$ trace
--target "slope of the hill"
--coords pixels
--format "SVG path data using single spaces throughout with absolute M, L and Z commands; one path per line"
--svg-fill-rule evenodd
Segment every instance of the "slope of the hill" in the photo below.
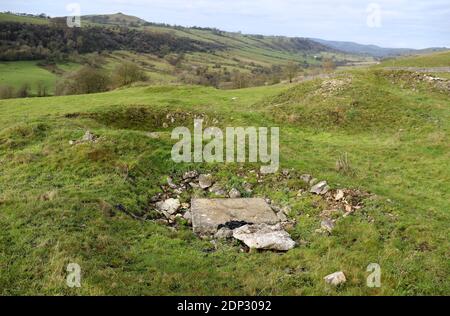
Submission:
M 194 86 L 136 87 L 102 94 L 0 101 L 0 268 L 0 290 L 2 294 L 21 294 L 230 295 L 428 295 L 448 295 L 450 291 L 448 257 L 449 238 L 448 234 L 450 199 L 449 175 L 450 113 L 448 92 L 409 73 L 376 71 L 342 73 L 337 78 L 306 82 L 296 86 L 283 85 L 226 91 Z M 243 189 L 245 180 L 253 184 L 253 196 L 268 197 L 278 204 L 292 206 L 291 218 L 297 222 L 289 231 L 298 244 L 296 248 L 284 254 L 265 252 L 241 253 L 239 244 L 232 242 L 211 242 L 197 238 L 183 220 L 171 228 L 151 219 L 155 216 L 148 201 L 160 190 L 169 175 L 178 175 L 193 169 L 211 173 L 224 187 Z M 292 174 L 310 173 L 319 179 L 326 179 L 333 188 L 356 188 L 371 192 L 373 196 L 364 201 L 365 208 L 340 220 L 331 235 L 317 233 L 325 206 L 319 198 L 309 194 L 297 194 L 304 186 L 297 176 L 286 179 L 280 174 L 256 178 L 254 165 L 220 164 L 176 164 L 169 158 L 174 141 L 169 138 L 172 128 L 180 125 L 191 127 L 195 116 L 202 116 L 220 126 L 281 126 L 280 144 L 282 168 L 293 168 Z M 66 265 L 73 262 L 82 267 L 82 287 L 71 289 L 66 286 Z M 367 288 L 367 265 L 378 262 L 382 269 L 382 288 Z M 327 286 L 322 277 L 341 269 L 347 275 L 347 284 L 337 288 Z M 87 129 L 99 137 L 98 142 L 72 145 L 68 141 L 80 139 Z M 345 154 L 348 158 L 346 172 L 335 169 L 336 161 Z M 148 217 L 149 221 L 136 220 L 130 214 Z M 212 194 L 197 191 L 200 196 Z
M 394 58 L 388 59 L 382 62 L 378 67 L 418 67 L 422 68 L 427 67 L 450 67 L 450 51 L 427 54 L 416 56 L 411 56 L 398 58 Z

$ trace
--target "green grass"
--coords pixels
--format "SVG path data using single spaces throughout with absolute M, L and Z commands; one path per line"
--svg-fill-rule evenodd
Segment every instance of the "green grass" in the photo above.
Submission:
M 46 19 L 35 17 L 18 16 L 13 14 L 1 13 L 0 14 L 0 22 L 18 22 L 22 23 L 41 24 L 49 24 L 49 21 Z
M 89 295 L 399 295 L 446 295 L 450 294 L 449 271 L 449 221 L 450 173 L 448 168 L 450 136 L 449 95 L 424 84 L 415 82 L 402 72 L 356 71 L 340 75 L 340 81 L 350 76 L 352 80 L 337 91 L 328 91 L 322 81 L 307 82 L 297 86 L 284 85 L 227 91 L 195 86 L 137 87 L 102 94 L 0 101 L 0 248 L 0 294 Z M 237 243 L 219 243 L 216 252 L 209 253 L 212 244 L 196 237 L 189 228 L 182 225 L 176 231 L 152 222 L 139 222 L 117 211 L 112 215 L 111 206 L 121 204 L 130 212 L 140 214 L 148 209 L 148 199 L 159 190 L 165 176 L 192 168 L 213 172 L 217 180 L 227 186 L 240 185 L 244 180 L 239 174 L 240 165 L 186 165 L 173 163 L 170 158 L 172 128 L 181 124 L 192 124 L 193 114 L 202 114 L 219 119 L 219 126 L 281 126 L 281 167 L 310 173 L 321 179 L 327 179 L 333 188 L 346 187 L 367 190 L 377 195 L 367 201 L 364 210 L 340 221 L 332 236 L 318 235 L 314 231 L 321 226 L 319 215 L 325 205 L 312 196 L 296 197 L 297 190 L 304 186 L 298 178 L 279 180 L 274 174 L 255 187 L 255 196 L 268 196 L 278 203 L 289 202 L 298 224 L 289 232 L 300 245 L 287 253 L 240 253 Z M 72 262 L 80 264 L 83 274 L 81 289 L 71 289 L 65 285 L 66 265 Z M 382 288 L 373 290 L 366 286 L 366 268 L 372 261 L 382 266 Z M 323 276 L 339 270 L 346 272 L 348 281 L 343 287 L 333 288 L 324 285 Z M 348 176 L 337 172 L 334 167 L 339 155 L 346 152 L 356 175 Z M 70 146 L 69 140 L 81 138 L 87 128 L 103 138 L 98 143 Z M 187 118 L 164 129 L 162 125 L 164 113 L 185 113 Z M 146 130 L 164 132 L 161 139 L 151 139 L 145 135 Z M 39 196 L 50 191 L 57 193 L 52 201 L 43 201 Z M 249 170 L 255 166 L 243 165 L 249 182 L 257 182 Z
M 21 87 L 24 83 L 29 84 L 33 93 L 37 90 L 37 84 L 40 82 L 44 84 L 48 89 L 53 90 L 56 80 L 57 76 L 53 74 L 47 70 L 42 68 L 37 65 L 37 61 L 19 61 L 15 62 L 0 62 L 0 85 L 8 85 L 17 88 Z
M 53 94 L 55 85 L 58 78 L 58 76 L 50 71 L 39 66 L 38 65 L 39 61 L 14 61 L 12 62 L 0 62 L 0 85 L 5 85 L 14 87 L 16 89 L 20 88 L 22 85 L 27 84 L 30 86 L 30 91 L 32 94 L 36 94 L 38 85 L 43 84 L 47 89 L 47 93 Z M 65 72 L 73 71 L 79 68 L 79 64 L 68 62 L 63 63 L 59 63 L 56 65 L 59 70 Z
M 449 50 L 444 52 L 435 53 L 417 56 L 403 57 L 385 60 L 377 67 L 439 67 L 450 67 L 450 54 Z

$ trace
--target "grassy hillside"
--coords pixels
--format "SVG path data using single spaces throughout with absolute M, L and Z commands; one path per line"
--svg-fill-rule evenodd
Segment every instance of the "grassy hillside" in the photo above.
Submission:
M 449 93 L 406 73 L 372 70 L 341 73 L 337 78 L 306 82 L 296 86 L 283 85 L 227 91 L 195 86 L 135 87 L 102 94 L 0 101 L 0 160 L 3 167 L 0 172 L 0 294 L 78 294 L 263 295 L 375 295 L 450 294 L 448 243 L 450 176 L 448 167 L 450 136 Z M 254 196 L 266 196 L 278 203 L 291 205 L 297 224 L 289 231 L 300 246 L 285 254 L 267 252 L 241 253 L 237 243 L 219 242 L 215 249 L 209 241 L 199 239 L 181 222 L 173 229 L 152 221 L 138 221 L 113 207 L 120 204 L 130 214 L 150 213 L 149 200 L 160 188 L 167 176 L 195 168 L 213 174 L 216 180 L 229 188 L 242 186 L 244 179 L 254 184 Z M 281 166 L 328 180 L 332 188 L 358 188 L 376 194 L 365 202 L 364 209 L 340 221 L 331 236 L 316 233 L 324 205 L 314 195 L 297 196 L 297 191 L 304 186 L 299 178 L 283 179 L 278 175 L 267 176 L 261 184 L 250 171 L 255 165 L 194 165 L 174 164 L 170 158 L 172 128 L 181 125 L 192 126 L 194 115 L 205 115 L 210 119 L 217 118 L 219 126 L 281 126 Z M 70 289 L 65 286 L 65 266 L 75 261 L 83 268 L 82 288 Z M 382 266 L 382 287 L 374 290 L 366 286 L 366 267 L 374 261 Z M 333 288 L 324 285 L 323 276 L 339 270 L 345 271 L 348 281 L 343 287 Z M 69 140 L 80 139 L 87 129 L 101 137 L 97 143 L 70 146 Z M 348 155 L 352 172 L 344 174 L 335 170 L 335 162 L 344 152 Z M 166 120 L 166 114 L 180 113 L 183 118 L 172 123 Z M 147 132 L 161 132 L 159 140 L 147 136 Z
M 21 23 L 42 24 L 49 24 L 49 20 L 45 18 L 32 17 L 28 16 L 20 16 L 12 14 L 4 13 L 0 13 L 0 22 L 17 22 Z
M 442 52 L 430 54 L 391 59 L 386 60 L 380 64 L 380 66 L 391 67 L 450 67 L 450 51 L 445 51 L 447 52 Z

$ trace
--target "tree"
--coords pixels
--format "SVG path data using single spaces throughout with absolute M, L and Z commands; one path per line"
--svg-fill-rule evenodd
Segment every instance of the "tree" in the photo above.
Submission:
M 25 98 L 30 96 L 30 85 L 27 83 L 23 83 L 19 88 L 17 92 L 17 97 L 20 98 Z
M 1 85 L 0 88 L 0 99 L 9 99 L 14 97 L 14 88 L 11 86 L 5 85 Z
M 41 81 L 40 80 L 37 84 L 37 96 L 39 97 L 43 97 L 47 96 L 47 88 L 43 82 Z
M 288 76 L 290 84 L 291 83 L 292 83 L 294 78 L 297 74 L 299 72 L 300 68 L 298 64 L 292 61 L 289 61 L 285 68 L 286 74 Z
M 322 68 L 327 72 L 332 72 L 335 68 L 336 70 L 336 65 L 332 59 L 330 58 L 326 58 L 322 63 Z
M 77 71 L 69 74 L 62 82 L 58 82 L 55 93 L 59 95 L 81 94 L 85 94 L 102 92 L 107 91 L 110 85 L 110 80 L 106 73 L 101 69 L 97 69 L 90 66 L 85 66 Z
M 141 81 L 145 81 L 148 79 L 143 70 L 139 68 L 136 64 L 129 62 L 124 62 L 116 67 L 113 73 L 114 80 L 114 84 L 119 87 L 131 84 L 135 82 Z

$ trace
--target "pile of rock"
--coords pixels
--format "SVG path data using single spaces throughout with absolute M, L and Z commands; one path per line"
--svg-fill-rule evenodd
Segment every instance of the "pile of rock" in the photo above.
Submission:
M 232 199 L 237 199 L 242 197 L 241 192 L 235 188 L 228 191 L 221 185 L 217 182 L 215 182 L 214 177 L 210 174 L 200 174 L 197 170 L 193 170 L 184 173 L 181 179 L 175 180 L 172 176 L 167 177 L 167 183 L 161 186 L 163 193 L 160 193 L 152 197 L 150 201 L 154 209 L 163 215 L 166 220 L 172 225 L 179 218 L 183 218 L 191 224 L 190 203 L 181 203 L 180 196 L 185 192 L 192 193 L 193 190 L 198 190 L 211 193 L 218 197 L 228 197 Z M 252 194 L 252 185 L 249 183 L 243 183 L 244 191 L 248 194 Z
M 196 234 L 207 237 L 214 237 L 216 239 L 229 239 L 233 238 L 242 241 L 248 248 L 252 249 L 282 251 L 287 251 L 293 248 L 295 244 L 285 229 L 287 222 L 282 222 L 270 206 L 264 199 L 258 198 L 248 198 L 246 199 L 193 199 L 191 208 L 193 229 Z
M 286 231 L 295 226 L 295 222 L 289 219 L 292 215 L 292 209 L 289 205 L 279 206 L 274 204 L 270 199 L 254 198 L 242 198 L 242 192 L 250 196 L 253 192 L 253 186 L 245 181 L 240 191 L 234 187 L 228 191 L 214 179 L 212 174 L 202 174 L 194 170 L 185 173 L 175 181 L 173 177 L 167 177 L 167 183 L 161 186 L 162 192 L 152 198 L 151 202 L 155 210 L 160 213 L 164 221 L 170 224 L 176 224 L 178 219 L 184 219 L 190 224 L 197 235 L 217 239 L 238 239 L 250 248 L 281 251 L 285 251 L 293 248 L 295 244 Z M 326 181 L 321 181 L 308 174 L 300 175 L 293 171 L 285 169 L 275 176 L 274 181 L 282 181 L 286 179 L 299 179 L 307 185 L 307 190 L 300 190 L 299 195 L 311 194 L 319 196 L 327 202 L 328 207 L 320 215 L 321 219 L 320 227 L 316 232 L 332 234 L 339 217 L 346 217 L 363 207 L 363 201 L 369 194 L 359 190 L 342 189 L 332 190 Z M 206 199 L 194 198 L 194 196 L 207 196 L 206 192 L 221 198 L 215 199 Z M 183 195 L 186 203 L 181 202 L 182 193 L 188 193 Z

